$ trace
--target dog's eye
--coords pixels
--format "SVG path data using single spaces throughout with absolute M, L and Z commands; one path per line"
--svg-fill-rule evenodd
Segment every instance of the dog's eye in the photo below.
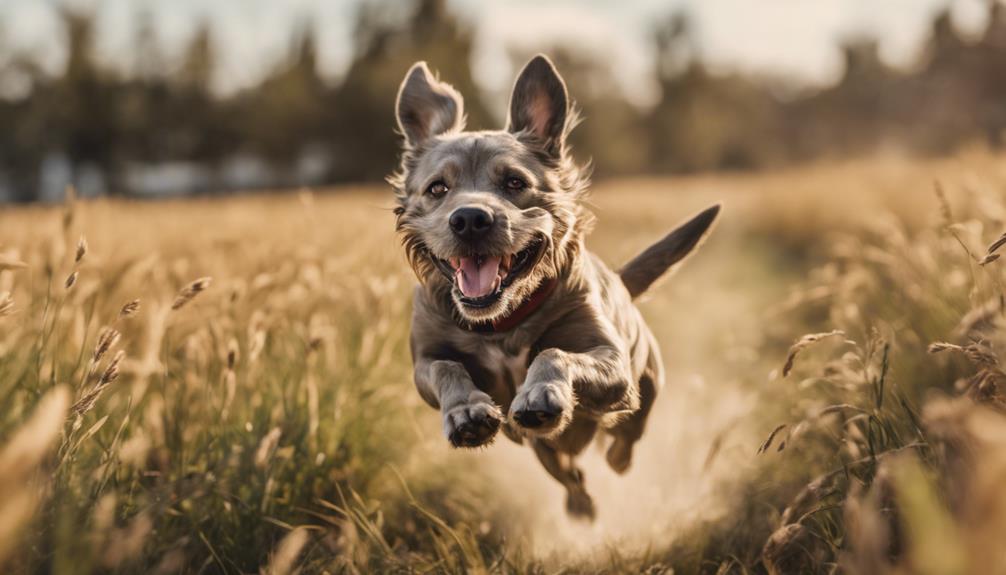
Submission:
M 441 197 L 446 194 L 449 190 L 448 186 L 444 182 L 440 181 L 436 181 L 427 188 L 426 193 L 436 198 Z
M 525 189 L 528 187 L 526 182 L 520 178 L 516 177 L 508 177 L 505 182 L 506 188 L 510 191 L 520 191 Z

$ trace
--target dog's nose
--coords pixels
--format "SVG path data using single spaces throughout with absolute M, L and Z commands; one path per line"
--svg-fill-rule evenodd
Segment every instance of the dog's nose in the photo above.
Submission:
M 454 234 L 460 238 L 467 241 L 479 239 L 485 236 L 491 228 L 494 220 L 492 213 L 484 208 L 474 207 L 461 207 L 452 212 L 449 218 L 449 225 Z

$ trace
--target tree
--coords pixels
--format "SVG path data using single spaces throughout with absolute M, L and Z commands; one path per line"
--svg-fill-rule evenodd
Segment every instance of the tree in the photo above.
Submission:
M 449 12 L 445 0 L 420 0 L 415 10 L 404 24 L 388 23 L 378 15 L 390 6 L 362 4 L 357 20 L 355 58 L 341 84 L 330 100 L 328 138 L 333 157 L 331 178 L 336 181 L 377 180 L 390 173 L 396 165 L 399 143 L 395 130 L 394 105 L 398 87 L 409 67 L 417 60 L 426 60 L 433 69 L 463 94 L 469 127 L 488 128 L 495 124 L 484 106 L 470 69 L 472 38 L 468 29 Z
M 785 157 L 779 132 L 782 126 L 778 103 L 761 84 L 736 75 L 718 76 L 709 73 L 698 57 L 688 20 L 680 16 L 673 16 L 656 28 L 653 36 L 657 75 L 662 97 L 645 120 L 651 145 L 648 169 L 657 173 L 719 170 L 756 169 L 782 162 Z
M 67 9 L 60 10 L 60 18 L 66 35 L 68 58 L 64 73 L 49 85 L 44 85 L 37 89 L 39 102 L 49 117 L 48 127 L 56 148 L 64 150 L 69 158 L 74 181 L 79 185 L 83 167 L 94 167 L 104 177 L 107 191 L 113 194 L 124 192 L 120 184 L 113 180 L 119 166 L 114 153 L 114 145 L 120 128 L 116 120 L 119 91 L 115 89 L 111 73 L 101 68 L 95 57 L 94 42 L 94 14 Z
M 293 44 L 290 55 L 271 72 L 258 87 L 240 96 L 237 105 L 243 128 L 242 134 L 250 144 L 251 150 L 265 158 L 282 170 L 290 170 L 305 148 L 322 137 L 322 131 L 325 102 L 328 90 L 318 72 L 316 43 L 313 28 L 304 25 Z

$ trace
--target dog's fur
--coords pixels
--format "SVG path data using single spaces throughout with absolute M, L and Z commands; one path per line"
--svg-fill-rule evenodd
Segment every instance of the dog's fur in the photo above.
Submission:
M 517 443 L 527 439 L 546 470 L 568 489 L 567 508 L 574 516 L 594 517 L 594 506 L 574 459 L 601 429 L 611 436 L 606 459 L 616 472 L 626 472 L 663 378 L 659 348 L 632 300 L 698 245 L 718 214 L 719 206 L 711 207 L 644 252 L 616 274 L 584 248 L 584 238 L 591 226 L 591 216 L 580 204 L 589 182 L 585 171 L 572 160 L 565 139 L 577 121 L 562 80 L 547 57 L 537 56 L 522 70 L 513 89 L 507 125 L 503 131 L 465 132 L 462 97 L 451 87 L 437 80 L 422 61 L 411 68 L 401 86 L 397 102 L 398 124 L 405 141 L 399 172 L 389 178 L 397 194 L 397 225 L 410 262 L 421 282 L 415 291 L 411 342 L 415 383 L 424 401 L 441 410 L 445 435 L 455 447 L 478 447 L 490 443 L 500 428 Z M 461 257 L 482 266 L 483 256 L 502 256 L 518 270 L 475 304 L 459 290 Z M 474 208 L 492 217 L 488 229 L 478 238 L 460 237 L 450 218 L 459 208 Z M 531 298 L 541 302 L 524 320 L 506 331 L 480 329 L 511 314 Z

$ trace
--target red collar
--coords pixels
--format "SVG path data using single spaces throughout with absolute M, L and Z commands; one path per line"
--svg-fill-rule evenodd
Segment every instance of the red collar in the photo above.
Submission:
M 469 324 L 465 326 L 468 330 L 481 333 L 497 333 L 510 331 L 522 323 L 525 319 L 538 310 L 548 297 L 554 291 L 558 284 L 558 278 L 550 278 L 544 282 L 520 305 L 510 314 L 487 323 Z

